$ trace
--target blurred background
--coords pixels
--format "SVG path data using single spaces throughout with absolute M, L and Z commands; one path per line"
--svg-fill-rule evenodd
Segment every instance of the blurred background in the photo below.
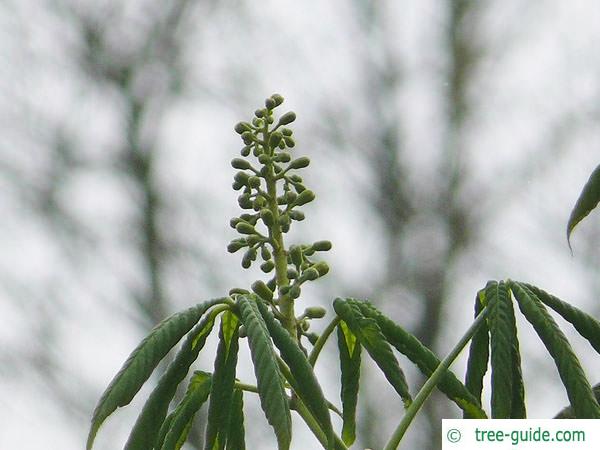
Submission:
M 575 257 L 571 257 L 565 239 L 566 218 L 585 181 L 600 159 L 600 3 L 587 1 L 449 0 L 212 1 L 208 0 L 2 0 L 0 8 L 0 449 L 82 449 L 95 401 L 136 344 L 162 318 L 189 305 L 226 293 L 232 287 L 246 287 L 262 274 L 240 268 L 240 256 L 226 253 L 226 244 L 237 235 L 227 224 L 238 211 L 229 162 L 242 147 L 232 125 L 248 118 L 275 91 L 287 99 L 282 109 L 297 112 L 295 153 L 312 157 L 304 178 L 318 197 L 305 211 L 308 219 L 292 228 L 287 243 L 331 239 L 335 247 L 326 257 L 332 269 L 329 275 L 305 290 L 304 303 L 330 306 L 335 296 L 365 297 L 443 356 L 472 320 L 474 295 L 490 279 L 510 278 L 531 282 L 598 316 L 600 223 L 594 215 L 579 226 L 573 238 Z M 519 321 L 529 417 L 550 418 L 568 403 L 556 371 L 538 338 Z M 381 448 L 399 419 L 403 408 L 374 367 L 365 367 L 359 403 L 359 440 L 353 448 Z M 457 407 L 434 396 L 406 439 L 405 448 L 439 449 L 441 418 L 459 417 Z M 148 391 L 144 389 L 130 407 L 121 410 L 102 427 L 95 449 L 121 448 Z M 246 394 L 248 448 L 274 449 L 272 436 L 255 399 Z M 317 367 L 329 399 L 340 402 L 334 344 Z M 571 340 L 593 383 L 600 381 L 600 360 L 581 339 Z M 319 448 L 302 424 L 296 422 L 293 449 Z M 195 367 L 211 370 L 213 346 L 209 344 Z M 401 358 L 415 392 L 424 380 Z M 201 448 L 202 414 L 188 449 Z M 452 368 L 463 378 L 465 354 Z M 240 378 L 252 381 L 246 358 Z

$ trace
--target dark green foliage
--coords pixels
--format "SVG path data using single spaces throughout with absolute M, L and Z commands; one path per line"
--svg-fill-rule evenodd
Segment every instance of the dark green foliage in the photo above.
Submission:
M 517 300 L 521 311 L 534 328 L 554 360 L 576 417 L 580 418 L 595 419 L 600 418 L 600 408 L 594 396 L 589 382 L 582 368 L 567 339 L 549 314 L 538 297 L 526 287 L 516 282 L 510 282 L 510 287 Z
M 337 338 L 339 355 L 341 372 L 341 390 L 340 394 L 342 403 L 343 424 L 342 433 L 342 438 L 345 444 L 349 445 L 353 444 L 356 438 L 356 410 L 358 397 L 360 378 L 361 352 L 361 347 L 355 335 L 350 331 L 345 322 L 341 322 L 337 328 Z
M 160 427 L 167 414 L 169 405 L 174 396 L 179 385 L 187 375 L 190 367 L 197 357 L 213 327 L 214 317 L 209 315 L 189 333 L 182 347 L 148 398 L 133 428 L 124 450 L 144 450 L 153 447 Z
M 485 294 L 490 310 L 488 317 L 488 325 L 490 332 L 492 378 L 492 418 L 504 419 L 510 418 L 512 409 L 513 386 L 512 351 L 513 345 L 512 341 L 513 331 L 511 325 L 515 321 L 509 292 L 504 283 L 491 282 L 486 286 Z
M 396 358 L 392 351 L 388 342 L 374 319 L 365 317 L 355 303 L 349 300 L 338 299 L 334 300 L 334 308 L 339 317 L 346 323 L 354 335 L 356 335 L 360 343 L 366 350 L 384 374 L 386 378 L 403 400 L 406 407 L 412 401 L 404 374 L 400 367 Z
M 519 283 L 527 288 L 533 293 L 545 304 L 554 310 L 559 314 L 567 321 L 573 325 L 580 335 L 587 339 L 596 352 L 600 353 L 600 322 L 588 314 L 573 306 L 548 293 L 543 290 L 529 284 L 523 283 Z
M 600 201 L 600 164 L 593 171 L 583 189 L 570 215 L 567 226 L 567 238 L 570 247 L 570 237 L 573 230 L 579 222 L 580 222 L 597 206 Z
M 489 329 L 487 325 L 487 321 L 484 321 L 474 335 L 470 346 L 465 379 L 465 386 L 473 395 L 481 406 L 481 399 L 483 388 L 483 380 L 488 368 L 489 356 Z M 481 297 L 485 297 L 485 291 L 480 291 L 477 295 L 475 301 L 475 318 L 483 311 L 484 307 Z M 464 418 L 474 418 L 465 411 Z
M 205 440 L 205 450 L 223 450 L 227 441 L 232 411 L 232 402 L 238 357 L 238 320 L 236 316 L 230 313 L 225 313 L 222 317 L 221 326 L 211 389 Z
M 367 301 L 352 301 L 365 316 L 375 319 L 386 339 L 401 353 L 408 357 L 420 370 L 425 376 L 429 377 L 441 362 L 430 349 L 425 346 L 413 335 L 407 332 L 380 312 Z M 480 400 L 473 396 L 449 369 L 437 385 L 438 389 L 474 418 L 487 418 L 486 414 L 481 408 Z
M 226 450 L 245 450 L 245 433 L 243 407 L 243 391 L 240 389 L 234 389 L 231 405 L 231 412 L 229 424 L 227 444 Z
M 291 419 L 289 406 L 283 383 L 283 377 L 278 367 L 277 360 L 266 325 L 259 311 L 257 303 L 252 297 L 243 295 L 238 297 L 237 303 L 239 308 L 242 322 L 246 329 L 255 373 L 257 379 L 258 389 L 262 407 L 268 421 L 274 429 L 280 450 L 289 449 L 291 438 Z
M 169 317 L 155 327 L 153 331 L 144 339 L 132 353 L 123 366 L 111 382 L 100 399 L 92 418 L 92 423 L 87 443 L 87 450 L 91 449 L 96 435 L 99 428 L 106 418 L 119 407 L 128 404 L 150 376 L 153 370 L 171 349 L 198 321 L 207 310 L 218 303 L 223 303 L 225 299 L 216 299 L 195 306 Z
M 287 332 L 259 300 L 256 304 L 266 324 L 269 333 L 274 343 L 279 350 L 282 358 L 288 366 L 294 378 L 294 390 L 300 399 L 311 411 L 319 423 L 322 429 L 326 435 L 330 446 L 333 445 L 333 430 L 326 400 L 324 396 L 321 388 L 314 374 L 313 369 L 305 355 L 297 344 Z
M 197 371 L 192 378 L 185 395 L 181 402 L 165 421 L 158 434 L 156 450 L 178 450 L 184 442 L 191 427 L 192 421 L 196 413 L 206 401 L 209 395 L 212 383 L 212 379 L 210 375 L 204 372 Z

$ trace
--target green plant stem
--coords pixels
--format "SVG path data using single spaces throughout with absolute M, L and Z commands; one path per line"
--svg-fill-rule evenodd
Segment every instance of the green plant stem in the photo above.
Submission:
M 466 332 L 455 346 L 442 362 L 438 366 L 420 390 L 414 400 L 408 408 L 405 414 L 384 448 L 384 450 L 396 450 L 402 438 L 418 412 L 435 387 L 444 375 L 450 366 L 461 352 L 485 319 L 488 313 L 489 304 L 476 318 Z
M 340 321 L 340 318 L 336 316 L 328 325 L 319 337 L 316 342 L 308 358 L 309 363 L 314 367 L 316 363 L 318 357 L 327 340 L 336 327 Z
M 256 386 L 236 381 L 234 384 L 234 388 L 240 389 L 247 392 L 258 393 L 258 389 Z
M 274 221 L 273 225 L 269 227 L 269 235 L 270 241 L 273 247 L 273 253 L 277 286 L 280 291 L 282 287 L 289 285 L 289 280 L 287 274 L 287 256 L 283 240 L 283 235 L 279 220 L 280 216 L 277 201 L 277 181 L 273 166 L 273 163 L 269 163 L 265 181 L 267 186 L 268 200 L 268 207 L 273 215 Z M 297 331 L 294 307 L 294 300 L 287 295 L 280 295 L 279 300 L 279 310 L 282 316 L 282 326 L 286 329 L 293 339 L 297 341 Z M 269 132 L 267 123 L 264 124 L 263 134 L 264 148 L 268 151 Z

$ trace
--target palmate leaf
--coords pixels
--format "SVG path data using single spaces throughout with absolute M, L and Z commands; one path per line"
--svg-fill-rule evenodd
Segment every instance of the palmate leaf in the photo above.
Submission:
M 510 281 L 509 286 L 518 302 L 519 308 L 527 320 L 531 323 L 555 362 L 561 379 L 565 388 L 570 402 L 577 418 L 594 419 L 600 418 L 600 408 L 594 396 L 589 382 L 577 357 L 573 351 L 567 339 L 537 296 L 525 286 L 517 282 Z
M 214 305 L 226 302 L 226 298 L 211 300 L 175 314 L 158 324 L 131 354 L 120 370 L 106 389 L 94 411 L 86 448 L 91 449 L 98 430 L 105 419 L 119 407 L 129 404 L 133 398 L 150 376 L 154 369 L 165 356 L 198 321 L 205 312 Z
M 341 374 L 341 393 L 343 426 L 342 429 L 342 439 L 347 446 L 353 445 L 356 437 L 356 410 L 358 398 L 360 379 L 361 351 L 361 347 L 357 340 L 356 336 L 350 331 L 345 322 L 341 321 L 337 328 L 337 335 Z
M 600 201 L 600 165 L 595 168 L 595 169 L 586 183 L 570 215 L 567 226 L 567 237 L 569 248 L 571 248 L 570 239 L 571 234 L 576 225 L 580 222 L 597 206 Z
M 169 405 L 175 394 L 178 386 L 187 375 L 190 367 L 197 357 L 213 327 L 214 321 L 214 313 L 206 317 L 188 333 L 187 337 L 182 347 L 148 398 L 131 432 L 124 450 L 144 450 L 153 448 L 161 425 L 167 414 Z
M 411 360 L 425 376 L 429 377 L 439 365 L 440 361 L 430 349 L 425 346 L 413 335 L 407 332 L 384 315 L 368 302 L 364 301 L 354 302 L 365 316 L 375 319 L 385 337 L 391 345 Z M 457 378 L 452 371 L 448 370 L 437 385 L 437 388 L 453 401 L 462 409 L 467 412 L 475 418 L 487 418 L 485 411 L 481 408 L 480 403 Z
M 207 426 L 205 440 L 205 450 L 221 450 L 225 448 L 231 412 L 232 400 L 238 356 L 238 318 L 232 313 L 225 313 L 222 318 L 218 345 L 210 397 Z
M 156 446 L 156 450 L 178 450 L 185 441 L 194 417 L 197 412 L 207 400 L 211 390 L 212 378 L 210 374 L 196 370 L 190 381 L 186 394 L 175 410 L 168 416 L 160 430 Z
M 492 418 L 506 419 L 511 417 L 513 392 L 513 335 L 514 313 L 509 292 L 505 284 L 493 281 L 488 283 L 485 289 L 485 294 L 490 310 L 488 317 L 488 326 L 490 331 L 491 361 L 492 374 L 491 378 L 492 388 Z
M 240 389 L 235 389 L 233 394 L 231 406 L 231 413 L 228 432 L 227 435 L 227 445 L 226 450 L 245 450 L 245 432 L 244 425 L 243 402 L 243 391 Z
M 382 371 L 388 381 L 400 396 L 407 407 L 412 401 L 408 388 L 405 376 L 389 344 L 375 320 L 364 316 L 356 304 L 357 300 L 349 299 L 344 300 L 339 298 L 334 301 L 334 309 L 338 316 L 347 324 L 349 328 Z
M 257 299 L 257 305 L 266 325 L 275 346 L 279 349 L 281 357 L 288 366 L 294 379 L 289 381 L 297 395 L 313 414 L 319 423 L 323 431 L 327 437 L 329 448 L 333 448 L 334 444 L 334 433 L 327 403 L 317 379 L 314 374 L 313 369 L 307 358 L 298 345 L 289 334 L 273 316 L 264 303 Z
M 483 388 L 483 380 L 488 368 L 489 356 L 489 329 L 487 325 L 487 321 L 483 321 L 472 338 L 470 346 L 465 379 L 465 386 L 472 394 L 480 405 Z M 475 302 L 475 319 L 484 310 L 485 290 L 480 290 L 477 295 Z M 465 411 L 464 418 L 476 418 Z
M 254 370 L 257 380 L 258 392 L 262 408 L 269 423 L 274 429 L 277 438 L 279 450 L 289 450 L 292 432 L 291 427 L 291 416 L 288 401 L 284 387 L 283 378 L 278 366 L 277 359 L 266 325 L 258 309 L 256 301 L 250 296 L 240 294 L 237 301 L 242 323 L 246 329 Z
M 545 304 L 561 315 L 564 319 L 572 324 L 582 337 L 588 340 L 591 346 L 600 354 L 600 322 L 588 314 L 550 294 L 532 285 L 524 283 L 518 283 L 528 288 L 532 292 Z

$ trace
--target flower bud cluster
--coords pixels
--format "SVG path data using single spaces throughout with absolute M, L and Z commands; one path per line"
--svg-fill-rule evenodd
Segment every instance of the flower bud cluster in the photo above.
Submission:
M 287 283 L 278 286 L 276 273 L 268 282 L 256 281 L 251 290 L 274 306 L 278 301 L 274 294 L 278 287 L 280 298 L 286 296 L 292 300 L 299 297 L 303 282 L 315 280 L 328 272 L 329 268 L 325 262 L 315 262 L 310 259 L 318 251 L 328 251 L 331 247 L 330 241 L 321 241 L 308 245 L 296 245 L 287 250 L 283 247 L 282 235 L 290 230 L 292 222 L 305 220 L 304 214 L 299 208 L 313 201 L 316 195 L 304 186 L 302 177 L 296 172 L 310 165 L 309 157 L 293 158 L 290 150 L 295 147 L 292 130 L 287 126 L 296 120 L 295 112 L 286 112 L 276 120 L 274 110 L 285 101 L 280 94 L 274 94 L 265 100 L 265 106 L 255 111 L 253 119 L 248 122 L 239 122 L 234 128 L 244 143 L 239 156 L 231 161 L 232 168 L 237 169 L 232 186 L 234 190 L 239 191 L 238 204 L 245 211 L 239 216 L 231 219 L 230 224 L 241 236 L 231 241 L 227 250 L 232 253 L 243 250 L 242 267 L 248 268 L 260 258 L 260 268 L 264 273 L 285 272 L 285 259 L 287 259 Z

